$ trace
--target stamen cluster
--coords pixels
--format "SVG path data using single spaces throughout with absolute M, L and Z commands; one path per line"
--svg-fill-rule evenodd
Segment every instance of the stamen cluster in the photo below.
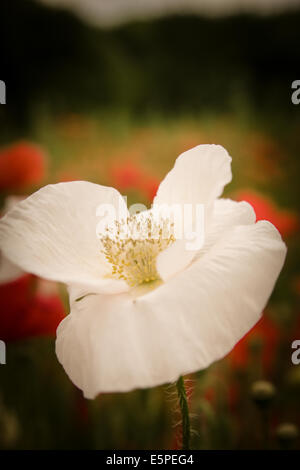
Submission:
M 173 232 L 173 226 L 168 218 L 155 218 L 151 213 L 144 216 L 140 213 L 131 216 L 124 220 L 119 221 L 115 221 L 113 226 L 106 228 L 105 233 L 101 238 L 102 248 L 102 252 L 112 267 L 112 271 L 111 275 L 116 278 L 124 280 L 132 287 L 151 282 L 156 281 L 160 279 L 156 266 L 156 259 L 159 253 L 164 250 L 175 240 Z

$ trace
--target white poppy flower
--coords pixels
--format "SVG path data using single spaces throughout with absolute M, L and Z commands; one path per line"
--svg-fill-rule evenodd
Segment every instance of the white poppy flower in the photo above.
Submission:
M 201 145 L 180 155 L 174 167 L 161 183 L 154 204 L 203 204 L 205 217 L 205 238 L 203 246 L 196 251 L 187 250 L 185 240 L 173 240 L 172 236 L 155 240 L 143 239 L 134 244 L 133 240 L 109 239 L 102 233 L 102 242 L 96 234 L 97 208 L 101 204 L 112 204 L 119 214 L 127 214 L 124 200 L 116 190 L 82 181 L 46 186 L 13 208 L 0 222 L 0 247 L 12 262 L 41 277 L 66 283 L 69 289 L 71 312 L 58 326 L 56 348 L 57 356 L 72 381 L 83 390 L 85 397 L 92 398 L 101 392 L 123 392 L 138 388 L 150 387 L 175 381 L 179 376 L 205 368 L 228 353 L 236 343 L 259 319 L 273 288 L 284 262 L 286 247 L 275 227 L 267 221 L 255 222 L 255 213 L 248 203 L 219 198 L 225 185 L 231 180 L 231 158 L 220 145 Z M 141 225 L 152 224 L 152 210 L 141 214 Z

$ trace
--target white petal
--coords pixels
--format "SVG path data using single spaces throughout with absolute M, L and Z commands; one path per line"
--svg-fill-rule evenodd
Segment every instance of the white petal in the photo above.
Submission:
M 108 271 L 108 266 L 100 250 L 100 242 L 96 234 L 96 230 L 99 219 L 96 214 L 97 208 L 102 204 L 109 204 L 116 209 L 118 217 L 121 213 L 127 216 L 126 204 L 120 194 L 115 189 L 81 181 L 46 186 L 12 208 L 0 221 L 0 245 L 5 256 L 26 271 L 51 280 L 84 285 L 96 290 L 103 291 L 100 280 Z
M 177 240 L 166 250 L 160 253 L 157 259 L 157 268 L 161 278 L 165 281 L 184 269 L 196 259 L 202 256 L 204 252 L 208 250 L 219 238 L 224 236 L 224 233 L 238 225 L 246 225 L 255 223 L 255 213 L 251 205 L 244 201 L 238 202 L 228 199 L 217 199 L 214 203 L 212 215 L 209 224 L 205 228 L 204 244 L 200 250 L 194 250 L 188 249 L 188 245 L 189 241 L 185 239 L 181 240 Z
M 21 277 L 25 274 L 23 270 L 18 266 L 9 261 L 0 250 L 0 284 L 4 284 L 15 280 Z M 16 203 L 24 199 L 24 197 L 20 196 L 7 196 L 4 201 L 3 213 L 6 213 L 10 209 L 15 206 Z
M 73 304 L 72 312 L 60 325 L 57 332 L 56 352 L 60 361 L 73 382 L 82 390 L 87 398 L 92 398 L 101 392 L 114 392 L 154 386 L 175 381 L 179 376 L 205 368 L 229 352 L 238 340 L 257 322 L 273 288 L 284 261 L 286 249 L 277 230 L 268 222 L 259 222 L 255 224 L 236 227 L 222 238 L 196 263 L 155 290 L 133 301 L 128 294 L 109 296 L 93 295 Z
M 186 239 L 182 240 L 177 240 L 171 245 L 166 249 L 159 254 L 156 261 L 156 267 L 160 277 L 164 281 L 166 281 L 176 274 L 180 272 L 186 268 L 193 260 L 195 256 L 195 251 L 189 250 L 186 249 L 187 241 Z
M 86 296 L 93 295 L 96 293 L 104 294 L 108 295 L 117 294 L 128 292 L 130 288 L 126 282 L 122 280 L 106 278 L 101 279 L 97 280 L 97 284 L 93 290 L 93 285 L 72 284 L 67 286 L 68 288 L 69 297 L 70 305 Z
M 218 197 L 222 194 L 225 185 L 230 182 L 232 178 L 231 169 L 231 158 L 223 147 L 219 145 L 200 145 L 192 149 L 183 153 L 178 157 L 172 170 L 166 176 L 160 185 L 156 196 L 154 200 L 154 204 L 204 204 L 209 205 Z
M 6 213 L 11 209 L 19 202 L 25 199 L 26 197 L 27 196 L 12 195 L 6 197 L 4 203 L 3 212 Z
M 215 200 L 214 204 L 212 216 L 205 235 L 205 242 L 203 248 L 199 253 L 200 256 L 206 251 L 220 238 L 224 236 L 224 234 L 236 226 L 254 224 L 256 220 L 256 216 L 253 207 L 246 201 L 237 202 L 230 199 L 221 199 L 223 198 Z

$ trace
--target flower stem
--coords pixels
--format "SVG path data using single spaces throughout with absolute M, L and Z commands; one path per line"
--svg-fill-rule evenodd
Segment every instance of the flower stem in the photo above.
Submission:
M 188 450 L 190 445 L 190 419 L 189 414 L 188 401 L 183 377 L 181 375 L 176 383 L 176 385 L 178 396 L 179 404 L 181 412 L 182 418 L 182 450 Z

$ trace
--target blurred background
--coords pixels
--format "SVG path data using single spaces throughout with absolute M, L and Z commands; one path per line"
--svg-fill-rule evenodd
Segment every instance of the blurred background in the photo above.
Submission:
M 187 379 L 193 431 L 192 447 L 197 449 L 300 448 L 300 365 L 292 365 L 292 341 L 300 338 L 299 156 L 300 140 L 300 105 L 291 104 L 292 82 L 300 77 L 300 1 L 284 0 L 150 0 L 146 1 L 128 0 L 1 0 L 0 57 L 0 79 L 6 83 L 6 105 L 0 105 L 0 201 L 2 214 L 16 201 L 48 183 L 83 179 L 115 187 L 128 196 L 129 203 L 141 202 L 150 206 L 159 183 L 181 152 L 201 143 L 223 144 L 233 158 L 233 180 L 226 189 L 225 196 L 252 203 L 258 219 L 268 219 L 278 228 L 289 248 L 286 264 L 262 319 L 225 359 Z M 13 271 L 10 279 L 0 277 L 0 339 L 7 343 L 7 365 L 0 365 L 0 449 L 177 449 L 181 442 L 174 387 L 161 387 L 124 394 L 106 394 L 88 402 L 68 379 L 55 357 L 54 346 L 56 326 L 68 312 L 68 302 L 63 286 L 44 281 L 26 273 Z

